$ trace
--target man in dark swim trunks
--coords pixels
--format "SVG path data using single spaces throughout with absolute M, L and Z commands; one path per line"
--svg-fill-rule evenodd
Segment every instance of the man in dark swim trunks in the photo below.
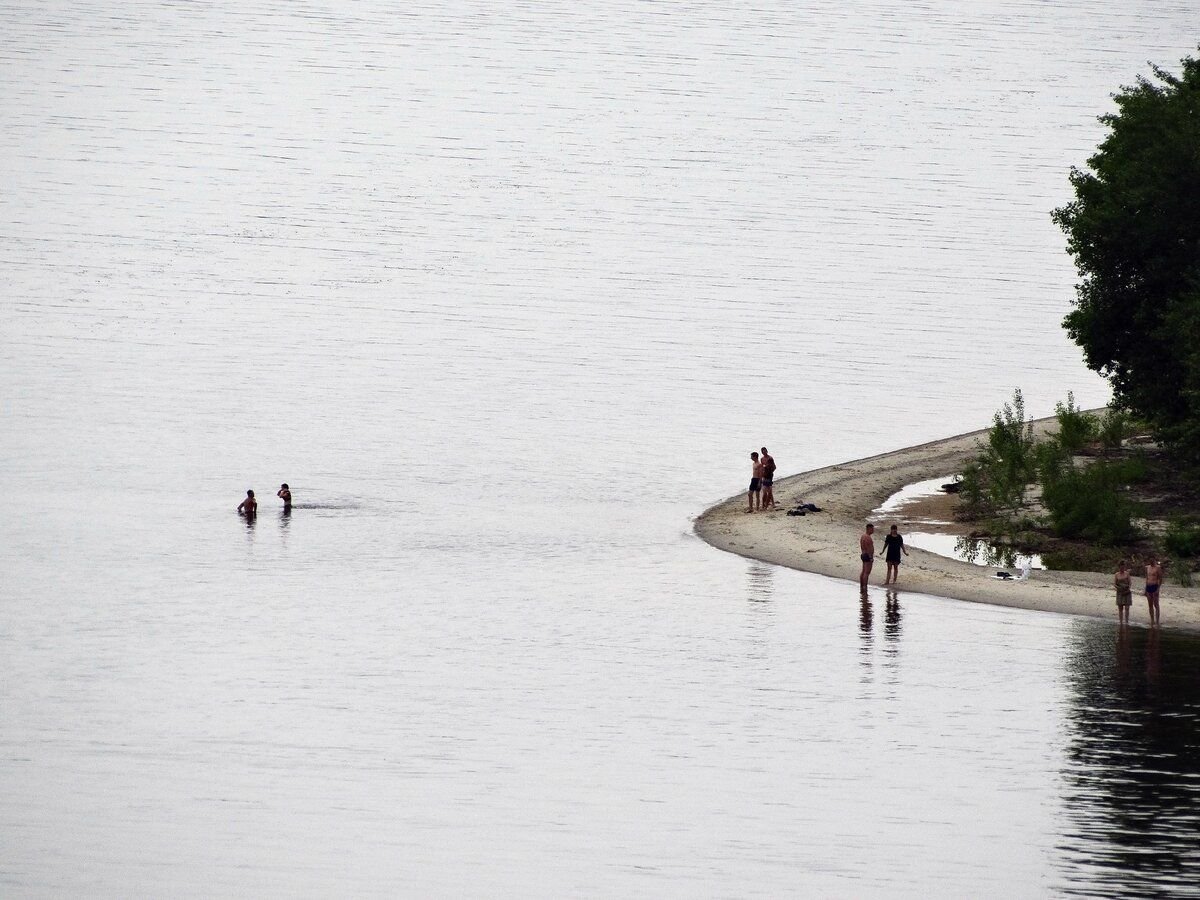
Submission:
M 757 452 L 751 452 L 752 466 L 752 476 L 748 491 L 748 512 L 753 512 L 762 508 L 761 490 L 763 467 Z
M 1145 595 L 1147 599 L 1151 626 L 1158 626 L 1160 619 L 1160 612 L 1159 603 L 1163 572 L 1160 561 L 1156 558 L 1145 568 Z
M 868 578 L 871 571 L 875 554 L 875 548 L 873 538 L 874 527 L 873 523 L 867 523 L 864 532 L 860 537 L 860 557 L 862 564 L 862 569 L 860 575 L 860 588 L 865 593 L 867 589 Z

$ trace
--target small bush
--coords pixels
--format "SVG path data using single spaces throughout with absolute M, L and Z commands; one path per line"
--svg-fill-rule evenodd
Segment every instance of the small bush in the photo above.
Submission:
M 1138 455 L 1126 459 L 1113 461 L 1105 463 L 1104 467 L 1115 482 L 1122 484 L 1132 484 L 1145 481 L 1150 476 L 1145 460 L 1142 456 Z
M 1124 442 L 1130 435 L 1132 426 L 1131 418 L 1127 412 L 1114 408 L 1109 408 L 1101 420 L 1098 427 L 1098 436 L 1103 447 L 1109 450 L 1121 448 Z
M 1057 570 L 1113 572 L 1123 554 L 1118 550 L 1091 545 L 1066 544 L 1062 546 L 1041 551 L 1042 562 L 1047 569 Z
M 971 463 L 962 472 L 959 481 L 959 490 L 958 494 L 963 512 L 968 518 L 979 518 L 990 512 L 986 505 L 986 497 L 982 479 L 981 469 L 978 463 Z
M 1071 457 L 1065 450 L 1060 442 L 1052 439 L 1038 444 L 1035 450 L 1035 468 L 1038 481 L 1043 485 L 1058 479 L 1071 464 Z
M 1200 525 L 1191 520 L 1175 520 L 1170 523 L 1164 535 L 1163 542 L 1165 549 L 1171 556 L 1185 558 L 1192 558 L 1200 556 Z
M 1083 469 L 1066 469 L 1059 476 L 1044 484 L 1043 501 L 1049 512 L 1052 527 L 1059 536 L 1070 538 L 1081 538 L 1105 545 L 1114 545 L 1130 541 L 1138 535 L 1132 523 L 1133 504 L 1118 490 L 1125 480 L 1124 464 L 1098 463 Z
M 1066 453 L 1075 454 L 1082 450 L 1096 437 L 1099 427 L 1095 416 L 1081 411 L 1075 402 L 1073 392 L 1068 392 L 1066 404 L 1056 403 L 1055 413 L 1059 428 L 1057 438 L 1058 442 Z

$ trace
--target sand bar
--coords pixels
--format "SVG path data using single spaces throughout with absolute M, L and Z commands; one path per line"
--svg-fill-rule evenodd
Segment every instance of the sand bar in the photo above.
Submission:
M 745 491 L 705 511 L 695 522 L 696 533 L 713 547 L 760 561 L 856 582 L 859 574 L 858 539 L 864 523 L 887 498 L 907 485 L 961 471 L 984 439 L 985 429 L 872 457 L 776 479 L 774 491 L 779 510 L 748 514 Z M 1005 581 L 994 577 L 994 570 L 911 547 L 900 568 L 898 589 L 967 601 L 1117 620 L 1111 574 L 1035 570 L 1027 581 Z M 1167 580 L 1160 601 L 1163 626 L 1200 630 L 1200 588 L 1183 588 Z M 1131 623 L 1149 623 L 1140 579 L 1135 577 Z M 802 501 L 816 503 L 823 511 L 790 518 L 784 511 Z M 885 572 L 882 559 L 877 559 L 871 577 L 872 588 L 881 587 Z M 1035 433 L 1042 436 L 1052 429 L 1054 418 L 1035 421 Z M 883 526 L 875 533 L 881 550 Z

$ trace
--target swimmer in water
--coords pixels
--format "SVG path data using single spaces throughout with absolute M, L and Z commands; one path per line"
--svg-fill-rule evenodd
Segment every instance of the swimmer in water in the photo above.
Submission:
M 237 507 L 238 513 L 244 515 L 248 518 L 255 517 L 257 510 L 257 503 L 253 490 L 247 490 L 247 496 Z
M 283 507 L 284 511 L 290 511 L 292 507 L 292 499 L 290 489 L 287 483 L 283 483 L 276 495 L 283 500 Z

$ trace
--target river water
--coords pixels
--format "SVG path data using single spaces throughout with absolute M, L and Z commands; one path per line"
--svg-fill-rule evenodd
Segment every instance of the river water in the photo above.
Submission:
M 1184 634 L 1117 633 L 1112 623 L 875 592 L 861 605 L 856 586 L 716 553 L 691 535 L 691 516 L 745 484 L 749 450 L 768 443 L 785 474 L 981 427 L 1016 385 L 1039 416 L 1072 389 L 1085 408 L 1107 399 L 1059 328 L 1075 275 L 1047 211 L 1069 199 L 1066 169 L 1087 159 L 1116 86 L 1194 49 L 1194 4 L 1150 2 L 561 3 L 79 2 L 9 2 L 0 7 L 0 492 L 0 890 L 5 896 L 454 895 L 906 896 L 1195 895 L 1200 868 L 1200 648 Z M 246 488 L 257 489 L 263 510 L 249 525 L 233 513 Z M 289 481 L 298 507 L 282 516 L 273 490 Z

